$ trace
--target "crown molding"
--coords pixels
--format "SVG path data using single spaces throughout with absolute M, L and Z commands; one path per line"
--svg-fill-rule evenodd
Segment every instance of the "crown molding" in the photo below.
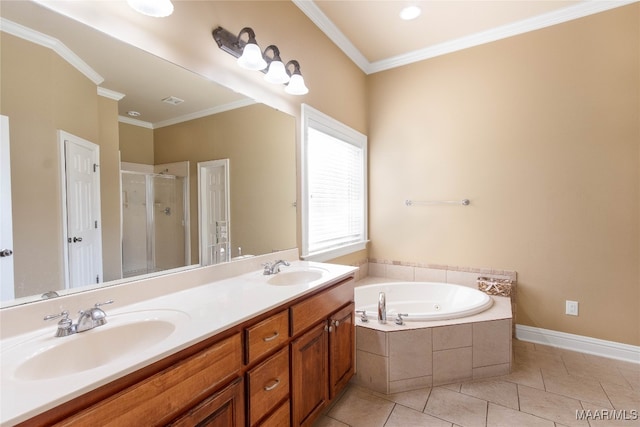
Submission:
M 51 49 L 89 79 L 97 85 L 99 85 L 105 80 L 102 76 L 94 70 L 85 62 L 62 42 L 57 39 L 6 19 L 0 17 L 0 31 L 7 33 L 33 43 Z
M 548 27 L 627 5 L 638 2 L 640 0 L 625 0 L 611 1 L 587 0 L 572 6 L 474 34 L 386 59 L 370 63 L 346 37 L 315 4 L 312 0 L 292 0 L 296 5 L 361 69 L 367 74 L 383 71 L 458 51 L 525 33 Z
M 295 5 L 322 31 L 360 68 L 367 74 L 370 63 L 365 57 L 337 27 L 318 7 L 312 0 L 292 0 Z
M 205 117 L 255 104 L 258 103 L 254 100 L 250 99 L 244 99 L 196 112 L 160 122 L 152 123 L 124 116 L 119 116 L 119 122 L 150 129 L 156 129 L 177 124 L 180 123 Z
M 153 128 L 155 129 L 172 125 L 220 113 L 240 108 L 251 105 L 256 104 L 256 101 L 252 99 L 242 99 L 237 101 L 232 102 L 196 112 L 178 117 L 172 119 L 154 123 Z
M 126 95 L 119 92 L 108 89 L 102 87 L 98 87 L 97 90 L 98 95 L 110 99 L 117 101 L 119 101 L 125 97 Z

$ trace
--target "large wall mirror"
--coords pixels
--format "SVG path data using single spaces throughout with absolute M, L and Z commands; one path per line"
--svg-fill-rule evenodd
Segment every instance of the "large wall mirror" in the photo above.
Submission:
M 184 268 L 191 268 L 296 247 L 296 195 L 295 118 L 263 104 L 259 104 L 184 69 L 31 2 L 2 2 L 0 115 L 8 117 L 11 174 L 3 174 L 1 180 L 11 180 L 11 193 L 2 197 L 11 204 L 13 245 L 11 258 L 12 284 L 3 277 L 3 289 L 12 288 L 12 298 L 3 298 L 2 307 L 39 300 L 49 291 L 65 294 Z M 83 171 L 94 172 L 100 178 L 91 184 L 78 177 Z M 99 268 L 100 274 L 90 273 L 91 280 L 81 277 L 93 268 Z M 98 237 L 90 237 L 90 229 L 97 229 Z M 99 206 L 93 215 L 87 206 Z M 133 111 L 141 113 L 135 118 L 127 114 Z

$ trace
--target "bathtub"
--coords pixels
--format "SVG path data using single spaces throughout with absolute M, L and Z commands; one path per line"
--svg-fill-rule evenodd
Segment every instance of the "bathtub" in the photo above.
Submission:
M 360 286 L 355 288 L 355 300 L 356 310 L 365 311 L 369 319 L 375 322 L 377 318 L 378 298 L 380 292 L 384 292 L 386 297 L 387 322 L 393 322 L 399 312 L 403 315 L 404 321 L 424 321 L 454 319 L 473 315 L 486 310 L 492 306 L 493 300 L 490 296 L 478 290 L 464 286 L 452 284 L 433 282 L 394 282 Z
M 476 379 L 496 377 L 509 374 L 511 370 L 512 340 L 512 320 L 511 301 L 509 297 L 491 296 L 473 288 L 452 284 L 433 282 L 368 282 L 368 284 L 354 287 L 356 309 L 366 311 L 368 321 L 364 322 L 360 315 L 356 315 L 356 372 L 353 380 L 355 384 L 383 394 L 398 393 L 429 387 L 456 383 Z M 377 305 L 379 292 L 386 292 L 387 324 L 377 322 Z M 400 325 L 395 322 L 397 313 L 407 314 Z

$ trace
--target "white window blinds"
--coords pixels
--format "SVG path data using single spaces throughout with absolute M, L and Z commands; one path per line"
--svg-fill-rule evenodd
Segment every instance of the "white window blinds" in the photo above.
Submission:
M 304 241 L 303 256 L 329 252 L 352 246 L 359 243 L 366 244 L 366 137 L 337 122 L 329 122 L 324 116 L 324 121 L 313 119 L 305 121 L 306 128 L 304 145 L 305 183 L 304 189 L 305 205 L 303 216 L 305 237 Z

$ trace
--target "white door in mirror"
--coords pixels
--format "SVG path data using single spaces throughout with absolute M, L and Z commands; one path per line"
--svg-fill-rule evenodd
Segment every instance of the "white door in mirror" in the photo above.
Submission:
M 14 293 L 13 250 L 12 212 L 11 193 L 11 184 L 10 161 L 9 118 L 6 116 L 0 116 L 0 227 L 0 301 L 4 301 L 14 299 Z

